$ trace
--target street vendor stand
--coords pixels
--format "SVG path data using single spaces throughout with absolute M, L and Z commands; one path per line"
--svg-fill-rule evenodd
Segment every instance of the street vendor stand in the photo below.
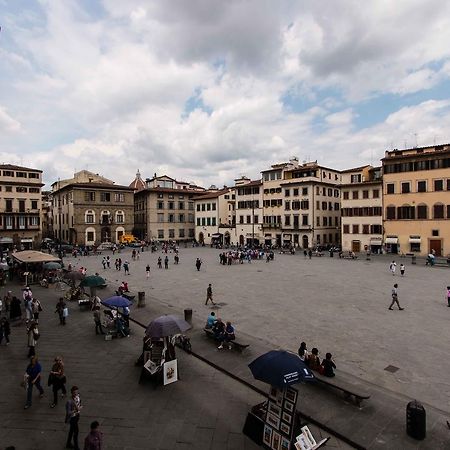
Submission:
M 20 272 L 22 277 L 20 278 L 24 281 L 25 285 L 32 284 L 40 282 L 39 278 L 42 274 L 42 270 L 34 271 L 33 268 L 38 267 L 38 265 L 50 262 L 61 263 L 61 261 L 59 258 L 49 254 L 37 251 L 29 250 L 17 252 L 12 254 L 13 259 L 18 263 L 24 266 L 22 271 Z M 39 267 L 42 269 L 42 266 Z

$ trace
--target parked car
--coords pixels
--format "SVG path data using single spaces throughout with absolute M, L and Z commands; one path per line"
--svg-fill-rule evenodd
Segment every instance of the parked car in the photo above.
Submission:
M 100 244 L 99 244 L 97 248 L 97 250 L 109 250 L 113 248 L 115 244 L 111 242 L 104 242 Z

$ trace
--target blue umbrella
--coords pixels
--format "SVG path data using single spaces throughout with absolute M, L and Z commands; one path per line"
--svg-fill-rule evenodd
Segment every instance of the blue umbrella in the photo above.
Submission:
M 118 307 L 116 308 L 123 307 L 127 307 L 133 304 L 132 303 L 132 302 L 125 298 L 121 296 L 113 296 L 109 298 L 103 301 L 102 300 L 102 304 L 112 307 Z
M 281 350 L 273 350 L 262 355 L 248 365 L 255 379 L 265 382 L 275 387 L 283 388 L 295 383 L 311 381 L 316 381 L 312 372 L 300 358 L 296 354 Z

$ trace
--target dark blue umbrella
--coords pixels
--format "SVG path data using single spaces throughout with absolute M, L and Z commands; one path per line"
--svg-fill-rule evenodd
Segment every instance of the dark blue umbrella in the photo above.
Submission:
M 103 301 L 102 300 L 102 304 L 112 307 L 118 307 L 116 308 L 123 307 L 127 307 L 131 305 L 133 303 L 126 298 L 121 296 L 113 296 L 109 298 Z
M 157 338 L 165 337 L 170 336 L 184 332 L 191 328 L 191 325 L 185 321 L 185 320 L 173 315 L 163 315 L 152 321 L 148 326 L 146 330 L 146 335 Z
M 297 354 L 281 350 L 273 350 L 262 355 L 248 365 L 255 379 L 265 382 L 275 387 L 283 388 L 295 383 L 311 381 L 316 381 L 312 372 L 300 358 Z

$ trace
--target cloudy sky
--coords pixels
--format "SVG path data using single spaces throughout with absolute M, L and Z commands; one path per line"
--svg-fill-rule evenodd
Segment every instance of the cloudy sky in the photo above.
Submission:
M 292 156 L 341 169 L 372 163 L 377 165 L 385 150 L 450 142 L 450 2 L 439 0 L 368 0 L 304 1 L 228 0 L 0 0 L 0 162 L 20 164 L 43 169 L 46 183 L 72 176 L 74 171 L 89 169 L 125 185 L 131 182 L 138 167 L 144 177 L 166 174 L 181 180 L 197 182 L 203 186 L 229 184 L 242 173 L 254 179 L 271 164 L 288 160 Z

